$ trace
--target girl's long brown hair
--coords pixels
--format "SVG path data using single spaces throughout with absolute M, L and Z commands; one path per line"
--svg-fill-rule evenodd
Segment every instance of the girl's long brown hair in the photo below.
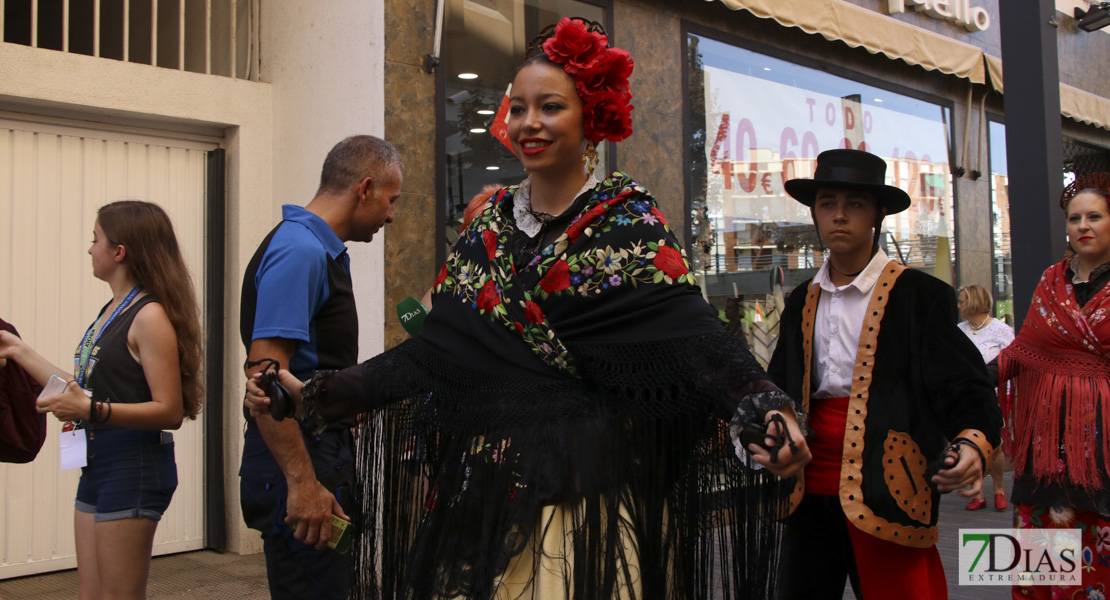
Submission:
M 99 209 L 96 219 L 111 245 L 123 245 L 126 250 L 124 262 L 133 281 L 158 299 L 166 313 L 176 333 L 184 411 L 186 418 L 195 419 L 200 409 L 202 391 L 201 374 L 201 362 L 203 354 L 203 342 L 193 281 L 186 267 L 169 217 L 161 207 L 148 202 L 129 200 L 107 204 Z

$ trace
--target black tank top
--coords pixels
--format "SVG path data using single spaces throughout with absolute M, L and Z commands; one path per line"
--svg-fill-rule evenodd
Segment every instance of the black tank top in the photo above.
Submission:
M 127 335 L 135 316 L 144 305 L 158 301 L 153 295 L 148 294 L 136 300 L 107 327 L 90 353 L 89 366 L 85 387 L 92 392 L 93 401 L 110 401 L 114 403 L 136 403 L 152 401 L 152 393 L 147 383 L 143 369 L 131 354 L 127 345 Z M 112 427 L 98 423 L 92 425 L 96 428 Z M 80 346 L 78 346 L 77 357 L 79 358 Z

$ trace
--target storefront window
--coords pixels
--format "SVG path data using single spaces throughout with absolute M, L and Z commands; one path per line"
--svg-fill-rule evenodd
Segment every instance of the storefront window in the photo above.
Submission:
M 1002 123 L 991 121 L 989 125 L 991 202 L 992 216 L 992 247 L 994 282 L 995 316 L 1002 319 L 1012 326 L 1014 322 L 1013 307 L 1013 297 L 1012 258 L 1010 240 L 1010 222 L 1005 127 Z
M 445 7 L 445 24 L 440 66 L 444 112 L 440 118 L 441 160 L 440 198 L 443 203 L 439 226 L 440 252 L 456 239 L 466 204 L 488 184 L 506 185 L 519 183 L 525 176 L 519 161 L 489 130 L 499 105 L 525 55 L 530 41 L 545 27 L 566 16 L 576 16 L 608 25 L 604 8 L 596 3 L 576 0 L 447 0 Z M 598 172 L 606 169 L 606 144 L 600 144 L 601 160 Z M 437 262 L 442 262 L 444 254 L 440 254 Z
M 887 160 L 887 183 L 907 190 L 912 200 L 911 208 L 885 220 L 880 244 L 891 257 L 951 283 L 954 259 L 953 180 L 949 169 L 951 109 L 694 34 L 687 35 L 691 163 L 688 177 L 691 218 L 692 260 L 710 300 L 737 331 L 743 331 L 757 356 L 765 360 L 773 349 L 782 294 L 816 273 L 825 257 L 808 209 L 785 194 L 784 180 L 813 176 L 816 155 L 825 150 L 845 147 L 867 150 Z

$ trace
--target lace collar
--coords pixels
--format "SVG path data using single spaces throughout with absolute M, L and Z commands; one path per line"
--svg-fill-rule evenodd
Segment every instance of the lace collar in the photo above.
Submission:
M 1069 260 L 1068 265 L 1069 269 L 1072 273 L 1072 283 L 1088 283 L 1096 279 L 1103 274 L 1110 270 L 1110 262 L 1105 263 L 1093 269 L 1086 280 L 1080 280 L 1078 275 L 1079 263 L 1078 256 L 1072 256 Z
M 525 233 L 528 237 L 533 238 L 540 233 L 543 223 L 529 212 L 531 208 L 530 192 L 531 176 L 529 175 L 519 186 L 513 196 L 513 216 L 519 230 Z M 598 181 L 592 172 L 590 173 L 583 187 L 574 195 L 575 200 L 584 193 L 598 186 Z

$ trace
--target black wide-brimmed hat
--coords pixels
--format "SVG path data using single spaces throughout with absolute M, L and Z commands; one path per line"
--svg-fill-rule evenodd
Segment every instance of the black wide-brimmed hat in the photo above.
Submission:
M 815 202 L 815 196 L 820 188 L 850 189 L 867 191 L 875 194 L 888 215 L 903 211 L 910 206 L 911 200 L 908 194 L 902 189 L 885 184 L 886 162 L 880 157 L 865 151 L 846 149 L 835 149 L 822 152 L 818 156 L 813 179 L 794 179 L 786 181 L 784 185 L 787 192 L 795 199 L 803 204 L 812 208 Z

